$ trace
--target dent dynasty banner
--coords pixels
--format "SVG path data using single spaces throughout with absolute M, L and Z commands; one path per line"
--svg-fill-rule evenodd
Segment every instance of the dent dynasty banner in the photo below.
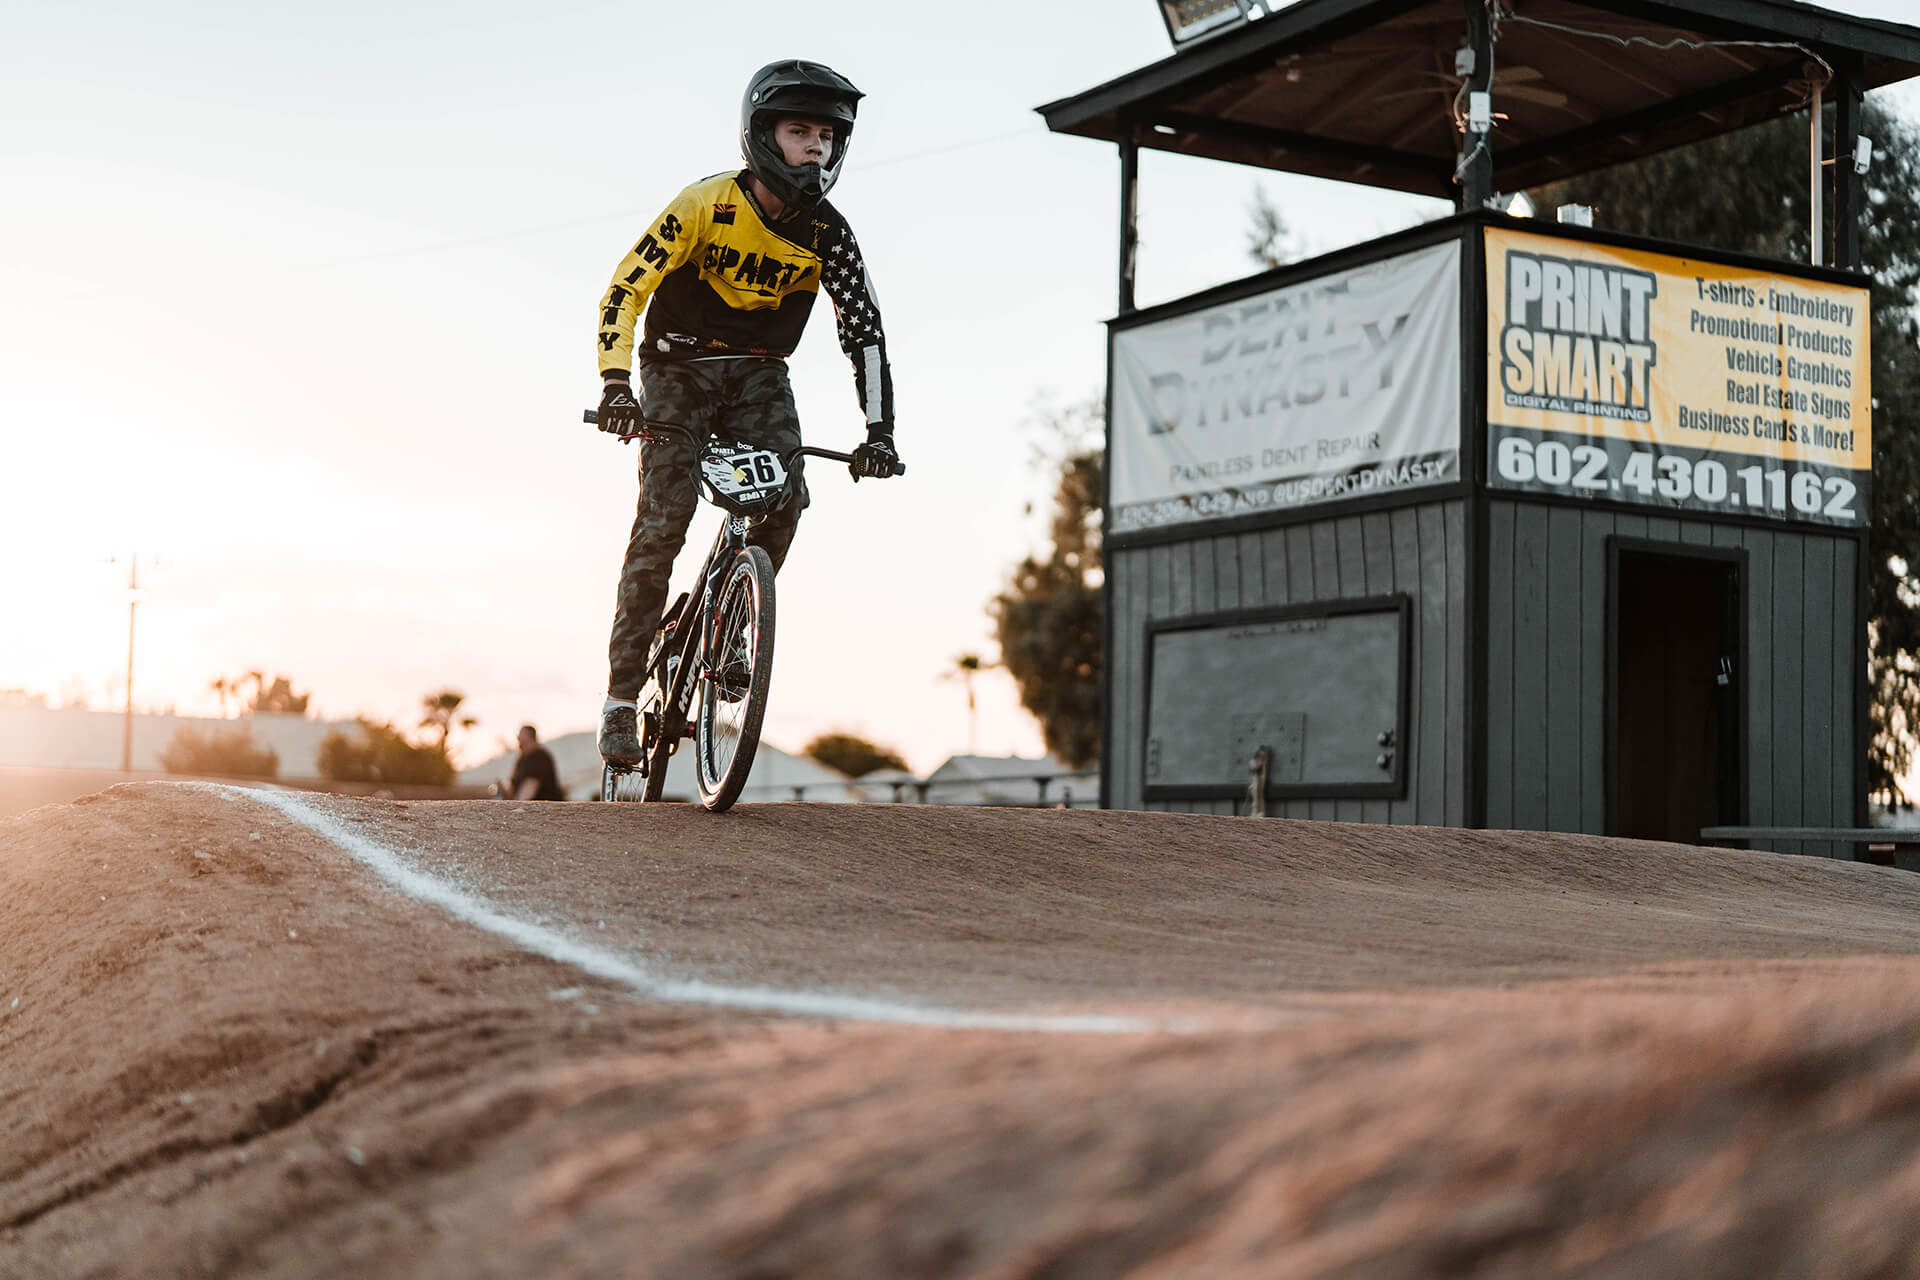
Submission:
M 1491 228 L 1487 229 L 1489 479 L 1492 487 L 1849 527 L 1868 523 L 1871 470 L 1868 291 L 1682 258 Z
M 1459 480 L 1460 399 L 1459 243 L 1451 241 L 1374 264 L 1199 311 L 1118 331 L 1113 339 L 1109 533 L 1121 533 L 1295 508 Z

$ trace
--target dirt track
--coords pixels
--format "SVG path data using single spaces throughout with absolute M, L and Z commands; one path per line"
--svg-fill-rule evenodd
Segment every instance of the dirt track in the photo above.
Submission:
M 609 962 L 597 980 L 407 898 L 332 841 L 251 797 L 152 783 L 0 821 L 0 1275 L 783 1276 L 1920 1276 L 1920 876 L 1851 864 L 1576 838 L 1151 815 L 826 806 L 753 806 L 722 819 L 680 808 L 320 801 L 353 838 L 401 851 L 408 869 Z M 1116 1033 L 948 1028 L 962 1016 L 1130 1017 L 1143 1029 Z M 727 1008 L 803 997 L 890 1009 L 924 1026 Z

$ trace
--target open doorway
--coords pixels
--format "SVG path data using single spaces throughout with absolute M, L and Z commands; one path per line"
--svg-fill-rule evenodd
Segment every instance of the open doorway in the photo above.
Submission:
M 1742 552 L 1615 540 L 1610 577 L 1609 832 L 1616 835 L 1698 844 L 1703 826 L 1742 824 L 1745 810 L 1744 777 Z

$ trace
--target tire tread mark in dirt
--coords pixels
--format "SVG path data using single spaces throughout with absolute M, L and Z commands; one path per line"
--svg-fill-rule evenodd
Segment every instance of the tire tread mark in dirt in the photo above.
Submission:
M 370 1068 L 380 1053 L 375 1036 L 362 1036 L 352 1056 L 344 1064 L 314 1080 L 257 1103 L 252 1110 L 253 1123 L 214 1141 L 198 1137 L 171 1140 L 114 1164 L 5 1219 L 0 1219 L 0 1232 L 19 1229 L 68 1204 L 111 1189 L 130 1178 L 198 1152 L 210 1152 L 243 1146 L 275 1132 L 294 1126 L 321 1108 L 346 1081 Z
M 1434 1275 L 1568 1275 L 1559 1260 L 1569 1222 L 1583 1222 L 1605 1245 L 1606 1275 L 1797 1276 L 1822 1272 L 1801 1217 L 1805 1170 L 1837 1184 L 1882 1187 L 1907 1167 L 1920 1136 L 1920 1023 L 1909 1021 L 1878 1034 L 1822 1045 L 1756 1064 L 1671 1107 L 1642 1108 L 1643 1124 L 1585 1152 L 1531 1188 L 1505 1188 L 1456 1212 L 1443 1228 L 1387 1251 L 1359 1256 L 1327 1273 L 1329 1280 L 1411 1280 Z M 1724 1171 L 1716 1203 L 1748 1206 L 1749 1226 L 1731 1236 L 1707 1223 L 1676 1226 L 1666 1205 L 1676 1179 L 1717 1165 Z M 1853 1243 L 1863 1254 L 1834 1265 L 1830 1274 L 1869 1277 L 1909 1276 L 1920 1224 L 1899 1215 L 1882 1221 L 1878 1237 Z M 1408 1190 L 1405 1169 L 1369 1188 L 1376 1203 Z M 1842 1089 L 1852 1098 L 1850 1113 L 1822 1113 L 1819 1102 Z

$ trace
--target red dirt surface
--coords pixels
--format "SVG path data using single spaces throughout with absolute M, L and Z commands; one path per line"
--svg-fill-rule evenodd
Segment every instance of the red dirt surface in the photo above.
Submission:
M 961 1029 L 768 1015 L 659 1001 L 535 955 L 401 895 L 329 840 L 239 793 L 146 783 L 0 821 L 0 1275 L 509 1277 L 1920 1276 L 1920 876 L 1854 864 L 1586 838 L 1161 815 L 872 806 L 752 806 L 720 818 L 678 807 L 311 801 L 420 870 L 629 958 L 656 977 L 910 1002 L 930 1010 L 1143 1015 L 1153 1028 L 1119 1035 Z

